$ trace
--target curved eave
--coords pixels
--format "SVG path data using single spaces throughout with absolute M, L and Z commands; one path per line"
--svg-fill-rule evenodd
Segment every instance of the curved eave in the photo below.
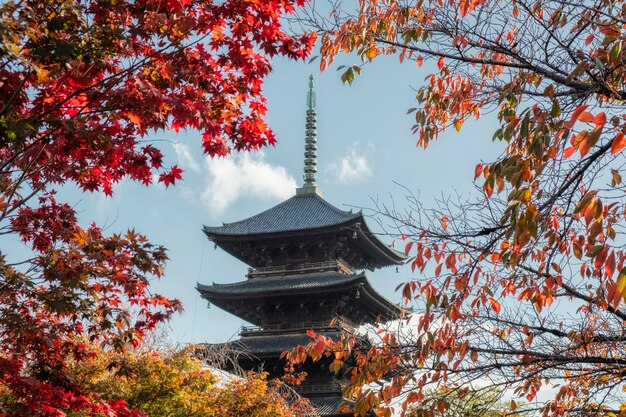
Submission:
M 359 289 L 359 296 L 358 303 L 366 307 L 369 311 L 386 319 L 397 317 L 403 312 L 402 308 L 390 301 L 373 288 L 364 274 L 360 273 L 349 277 L 344 281 L 327 285 L 322 284 L 303 288 L 291 288 L 287 286 L 280 289 L 272 288 L 256 291 L 242 291 L 242 286 L 248 281 L 232 284 L 221 284 L 205 285 L 198 283 L 196 288 L 203 298 L 221 308 L 226 309 L 229 302 L 240 300 L 249 300 L 251 304 L 255 303 L 264 303 L 269 299 L 289 297 L 291 300 L 295 297 L 324 294 L 336 294 L 348 290 Z
M 324 282 L 324 276 L 317 277 L 320 284 L 297 288 L 287 284 L 297 283 L 308 276 L 297 277 L 299 278 L 282 277 L 278 279 L 258 278 L 254 281 L 259 284 L 277 282 L 284 285 L 282 288 L 270 287 L 265 289 L 242 291 L 247 286 L 256 285 L 249 283 L 252 281 L 244 281 L 231 284 L 220 284 L 206 285 L 197 283 L 196 289 L 203 297 L 210 301 L 209 297 L 216 299 L 242 299 L 257 298 L 267 296 L 271 297 L 288 295 L 292 296 L 301 294 L 334 292 L 339 289 L 350 288 L 360 285 L 366 278 L 363 273 L 356 274 L 345 276 L 333 283 Z
M 377 259 L 385 259 L 387 263 L 386 266 L 393 265 L 400 265 L 406 260 L 407 256 L 403 253 L 394 249 L 383 242 L 373 233 L 369 229 L 364 219 L 361 214 L 362 223 L 357 234 L 362 242 L 369 246 L 371 252 L 376 254 Z
M 362 286 L 361 297 L 364 298 L 366 297 L 373 307 L 375 306 L 376 310 L 383 311 L 387 311 L 387 318 L 398 317 L 405 310 L 393 303 L 377 291 L 372 287 L 367 279 L 365 279 Z
M 377 238 L 375 234 L 371 232 L 361 212 L 357 212 L 350 219 L 344 222 L 323 227 L 275 232 L 270 233 L 236 234 L 224 234 L 216 233 L 214 228 L 204 226 L 203 230 L 209 239 L 226 251 L 246 263 L 246 260 L 239 257 L 237 253 L 229 249 L 227 244 L 224 246 L 219 243 L 234 242 L 251 242 L 290 238 L 297 237 L 334 234 L 349 230 L 358 232 L 354 243 L 368 253 L 371 257 L 377 261 L 377 267 L 382 267 L 402 264 L 406 259 L 405 254 L 394 249 Z

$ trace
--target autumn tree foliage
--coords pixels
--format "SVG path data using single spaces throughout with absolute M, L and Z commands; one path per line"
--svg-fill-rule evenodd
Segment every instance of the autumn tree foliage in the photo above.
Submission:
M 322 70 L 342 52 L 357 54 L 363 62 L 344 69 L 343 79 L 351 84 L 367 62 L 381 55 L 396 55 L 401 62 L 425 73 L 424 83 L 417 88 L 415 109 L 411 109 L 418 146 L 424 149 L 449 129 L 461 131 L 467 119 L 491 118 L 500 124 L 496 131 L 484 131 L 484 140 L 502 148 L 502 154 L 495 161 L 477 161 L 474 178 L 479 196 L 460 200 L 448 199 L 436 207 L 424 207 L 416 196 L 407 196 L 412 212 L 378 207 L 403 242 L 414 275 L 401 289 L 403 298 L 415 311 L 405 318 L 402 328 L 412 330 L 414 337 L 395 330 L 380 330 L 381 341 L 365 351 L 356 350 L 350 338 L 338 343 L 321 339 L 336 358 L 333 370 L 345 365 L 352 382 L 345 393 L 357 395 L 356 414 L 375 408 L 380 416 L 391 416 L 391 406 L 404 412 L 423 401 L 427 392 L 444 389 L 462 398 L 471 391 L 502 389 L 508 397 L 508 412 L 530 411 L 547 416 L 626 415 L 626 272 L 625 263 L 626 189 L 622 179 L 626 141 L 626 51 L 626 5 L 624 1 L 458 0 L 361 0 L 357 11 L 337 8 L 329 18 L 307 13 L 302 20 L 323 32 L 320 57 Z M 444 414 L 451 401 L 440 399 L 433 407 Z M 307 353 L 319 356 L 319 340 L 307 347 Z M 382 387 L 368 384 L 385 376 L 389 378 Z M 302 352 L 293 352 L 291 358 L 302 359 Z M 355 366 L 344 361 L 352 354 Z
M 90 355 L 88 359 L 80 361 L 71 360 L 68 364 L 68 375 L 93 395 L 97 395 L 108 402 L 123 404 L 134 410 L 133 415 L 139 417 L 220 417 L 224 416 L 275 417 L 296 417 L 308 410 L 305 404 L 286 401 L 278 386 L 267 381 L 263 374 L 250 374 L 244 378 L 215 373 L 192 354 L 192 348 L 170 348 L 158 350 L 151 349 L 131 350 L 121 353 L 89 346 Z M 107 416 L 104 412 L 95 414 L 84 411 L 68 411 L 68 417 Z M 12 398 L 8 391 L 0 389 L 0 395 L 10 410 Z
M 62 416 L 68 410 L 117 416 L 132 415 L 123 403 L 106 401 L 92 394 L 67 375 L 67 360 L 82 361 L 91 357 L 79 337 L 119 350 L 139 343 L 145 333 L 181 309 L 179 302 L 148 291 L 149 279 L 161 277 L 167 252 L 134 231 L 107 236 L 97 225 L 79 226 L 74 208 L 56 197 L 55 191 L 62 186 L 111 195 L 114 185 L 125 178 L 149 185 L 154 179 L 168 186 L 181 178 L 180 168 L 167 165 L 160 150 L 145 136 L 158 130 L 196 129 L 207 156 L 226 155 L 231 149 L 250 150 L 274 143 L 275 138 L 264 120 L 266 105 L 261 89 L 264 77 L 271 71 L 269 59 L 276 54 L 296 59 L 306 56 L 315 39 L 314 33 L 294 37 L 283 33 L 280 21 L 304 0 L 227 0 L 217 2 L 202 0 L 125 1 L 92 0 L 4 1 L 0 6 L 0 231 L 5 238 L 0 258 L 0 383 L 15 399 L 10 412 L 0 403 L 0 415 L 23 416 Z M 19 238 L 33 254 L 27 259 L 20 258 L 11 248 Z
M 453 390 L 441 389 L 443 390 L 432 392 L 428 392 L 423 400 L 411 405 L 407 411 L 406 415 L 410 417 L 500 417 L 505 413 L 506 407 L 500 400 L 503 392 L 493 391 L 476 392 L 466 395 L 462 398 L 458 397 Z M 448 406 L 442 410 L 437 407 L 437 403 L 444 400 Z M 506 413 L 509 417 L 525 417 L 524 414 L 515 413 Z M 531 416 L 531 412 L 526 415 Z

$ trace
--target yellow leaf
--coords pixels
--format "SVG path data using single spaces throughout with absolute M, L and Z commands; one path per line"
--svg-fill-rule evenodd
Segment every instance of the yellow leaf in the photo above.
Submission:
M 464 122 L 461 118 L 460 120 L 457 120 L 453 122 L 454 126 L 457 131 L 458 132 L 459 132 Z
M 618 292 L 622 295 L 622 297 L 626 303 L 626 268 L 623 268 L 620 272 L 616 283 Z
M 37 72 L 37 77 L 39 82 L 45 83 L 45 82 L 49 81 L 49 75 L 50 71 L 47 70 L 42 68 L 38 68 L 36 72 Z

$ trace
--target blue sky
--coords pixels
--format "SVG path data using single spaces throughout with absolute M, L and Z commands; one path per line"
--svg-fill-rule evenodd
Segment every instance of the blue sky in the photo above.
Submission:
M 220 342 L 236 336 L 241 320 L 215 307 L 208 308 L 194 288 L 197 283 L 228 283 L 245 279 L 246 265 L 231 257 L 209 242 L 201 231 L 202 225 L 212 225 L 239 220 L 264 210 L 291 196 L 302 182 L 302 171 L 306 101 L 309 74 L 314 74 L 316 83 L 318 130 L 318 183 L 328 201 L 340 208 L 372 207 L 371 199 L 378 197 L 387 202 L 393 197 L 401 208 L 405 192 L 394 181 L 402 184 L 419 194 L 425 203 L 430 204 L 435 197 L 457 191 L 471 193 L 474 168 L 481 159 L 490 160 L 500 151 L 490 140 L 496 124 L 492 117 L 485 117 L 478 123 L 468 121 L 459 134 L 454 130 L 448 131 L 425 151 L 414 146 L 418 138 L 411 134 L 412 116 L 406 114 L 407 109 L 415 106 L 415 92 L 432 68 L 428 64 L 420 69 L 413 63 L 399 64 L 396 58 L 382 58 L 366 66 L 351 87 L 341 83 L 337 65 L 358 63 L 346 56 L 320 75 L 317 62 L 310 64 L 277 59 L 273 62 L 274 70 L 267 80 L 264 88 L 269 108 L 268 119 L 278 139 L 277 146 L 252 154 L 233 154 L 224 159 L 212 160 L 202 156 L 199 132 L 159 132 L 151 136 L 165 153 L 167 165 L 178 164 L 185 172 L 183 181 L 168 189 L 160 185 L 147 187 L 127 181 L 118 185 L 112 198 L 97 194 L 80 194 L 73 190 L 64 190 L 61 197 L 76 207 L 85 226 L 94 221 L 112 233 L 132 228 L 147 235 L 152 242 L 167 246 L 170 258 L 165 278 L 153 284 L 153 290 L 184 301 L 185 312 L 171 321 L 171 338 L 176 342 Z M 401 267 L 398 274 L 393 267 L 367 274 L 372 284 L 391 300 L 398 302 L 401 296 L 393 291 L 397 285 L 411 278 L 410 269 Z

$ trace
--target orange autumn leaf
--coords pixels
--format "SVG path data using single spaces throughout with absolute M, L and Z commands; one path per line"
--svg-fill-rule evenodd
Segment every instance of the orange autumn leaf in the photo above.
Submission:
M 475 173 L 474 180 L 478 179 L 478 177 L 482 174 L 483 170 L 483 165 L 481 164 L 477 164 L 475 168 Z
M 130 112 L 128 112 L 127 115 L 128 119 L 139 128 L 141 129 L 142 125 L 142 117 L 136 113 Z
M 411 391 L 407 396 L 406 401 L 409 404 L 414 403 L 418 401 L 418 395 L 415 391 Z
M 412 240 L 405 245 L 405 247 L 404 251 L 405 255 L 407 255 L 409 254 L 414 243 Z
M 501 310 L 501 306 L 499 302 L 492 297 L 488 299 L 490 300 L 489 301 L 493 310 L 497 313 L 495 314 L 499 314 Z
M 594 117 L 593 121 L 596 125 L 597 126 L 601 126 L 605 124 L 607 120 L 607 118 L 605 112 L 600 112 Z
M 567 159 L 568 158 L 572 156 L 576 151 L 576 148 L 574 147 L 569 147 L 565 149 L 563 153 L 563 158 Z
M 619 152 L 626 147 L 626 135 L 624 135 L 624 133 L 620 131 L 613 140 L 611 146 L 611 154 L 615 154 Z
M 449 317 L 451 320 L 455 321 L 463 318 L 463 316 L 456 306 L 453 306 L 450 310 Z
M 588 139 L 588 135 L 584 135 L 579 145 L 579 149 L 581 157 L 585 157 L 591 148 L 591 144 L 589 140 Z
M 614 305 L 618 305 L 622 300 L 626 301 L 626 268 L 623 268 L 620 272 L 614 288 L 613 301 Z
M 483 188 L 488 197 L 492 197 L 491 196 L 493 192 L 493 186 L 488 182 L 486 182 Z
M 584 111 L 579 115 L 578 120 L 585 123 L 589 123 L 594 121 L 594 117 L 590 112 Z
M 461 0 L 459 3 L 459 11 L 461 16 L 463 17 L 467 15 L 467 14 L 470 10 L 470 0 Z
M 315 343 L 314 349 L 317 354 L 320 355 L 325 351 L 326 347 L 325 341 L 323 336 L 319 336 Z
M 568 128 L 572 128 L 575 123 L 583 112 L 590 106 L 586 104 L 580 106 L 574 110 L 569 121 L 564 124 Z

